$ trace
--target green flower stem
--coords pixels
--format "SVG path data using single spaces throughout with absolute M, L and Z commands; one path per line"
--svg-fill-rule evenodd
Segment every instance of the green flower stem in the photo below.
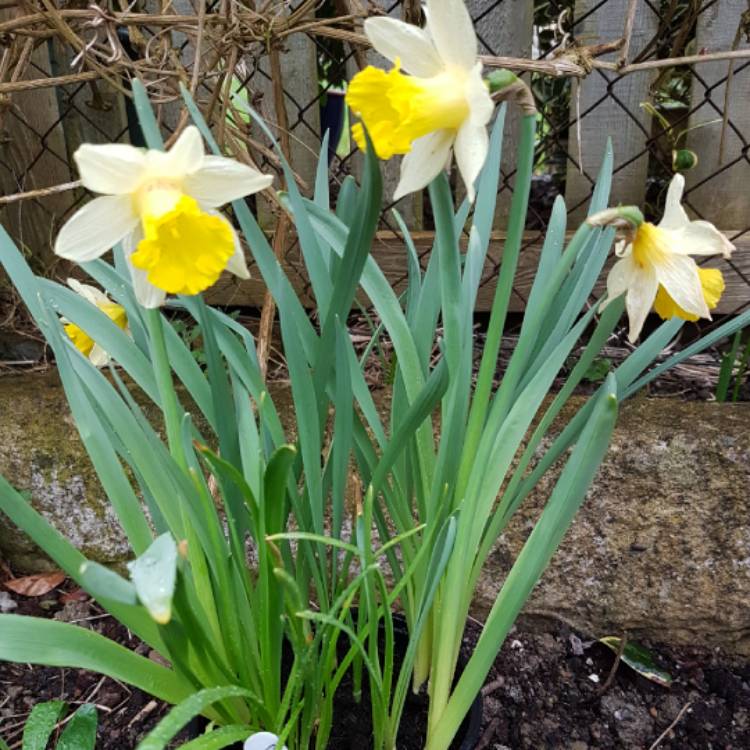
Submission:
M 503 251 L 502 264 L 491 311 L 487 335 L 470 412 L 461 464 L 456 489 L 456 498 L 462 498 L 466 487 L 487 412 L 506 318 L 518 261 L 525 225 L 531 183 L 536 132 L 536 117 L 526 115 L 522 121 L 521 139 L 519 144 L 516 182 L 511 203 L 506 241 Z
M 164 415 L 168 443 L 171 454 L 181 469 L 187 471 L 187 467 L 182 440 L 181 425 L 183 410 L 178 401 L 174 387 L 171 368 L 168 358 L 163 328 L 164 322 L 159 309 L 149 309 L 144 312 L 149 335 L 151 357 L 160 397 L 161 405 Z
M 454 496 L 457 503 L 462 502 L 472 472 L 487 415 L 498 356 L 522 242 L 530 191 L 536 130 L 536 117 L 527 114 L 523 119 L 518 154 L 518 165 L 500 274 L 493 303 L 487 336 L 469 416 L 464 445 Z M 450 696 L 458 648 L 464 623 L 460 607 L 456 605 L 456 593 L 443 589 L 435 605 L 435 639 L 432 645 L 431 703 L 428 723 L 432 726 L 438 722 Z M 470 549 L 456 549 L 450 563 L 447 574 L 455 565 L 470 572 L 473 560 Z M 466 524 L 472 521 L 462 515 L 461 523 Z

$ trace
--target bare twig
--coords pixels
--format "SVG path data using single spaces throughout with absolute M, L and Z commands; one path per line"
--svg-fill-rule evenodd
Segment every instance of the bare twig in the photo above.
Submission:
M 622 68 L 626 65 L 628 58 L 630 49 L 632 34 L 636 13 L 638 0 L 629 0 L 629 3 L 626 15 L 626 19 L 623 36 L 623 42 L 617 65 Z
M 654 742 L 649 748 L 649 750 L 655 750 L 674 728 L 691 706 L 691 702 L 689 700 L 681 709 L 675 718 L 671 723 Z
M 284 100 L 281 63 L 279 51 L 277 47 L 271 47 L 269 54 L 275 114 L 280 134 L 280 146 L 286 160 L 290 162 L 290 146 L 288 117 Z M 264 296 L 258 338 L 258 357 L 260 370 L 264 377 L 267 369 L 276 308 L 275 302 L 271 292 L 267 289 Z M 279 217 L 273 241 L 273 247 L 276 258 L 281 261 L 285 253 L 288 222 L 287 215 L 283 211 Z M 282 187 L 285 187 L 285 182 L 282 174 Z
M 628 641 L 627 634 L 624 633 L 620 639 L 620 643 L 613 663 L 609 673 L 605 681 L 602 685 L 598 692 L 597 697 L 603 696 L 613 683 Z
M 496 731 L 500 723 L 500 719 L 495 716 L 490 722 L 485 730 L 476 746 L 476 750 L 483 750 L 488 747 L 489 747 L 494 737 Z
M 81 186 L 80 180 L 52 186 L 47 188 L 36 189 L 31 191 L 23 192 L 5 196 L 0 196 L 0 205 L 4 205 L 25 200 L 49 196 L 50 195 L 67 191 Z

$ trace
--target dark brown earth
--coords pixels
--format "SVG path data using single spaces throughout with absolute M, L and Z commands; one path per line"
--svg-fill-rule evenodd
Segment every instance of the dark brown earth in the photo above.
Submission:
M 660 644 L 646 644 L 660 667 L 675 678 L 670 689 L 649 681 L 621 663 L 609 685 L 605 686 L 616 656 L 609 649 L 564 626 L 549 623 L 516 629 L 509 637 L 485 685 L 483 725 L 477 747 L 492 750 L 656 750 L 745 750 L 750 747 L 750 663 L 700 646 L 675 648 Z M 60 698 L 74 705 L 88 701 L 99 706 L 98 749 L 132 750 L 168 709 L 144 693 L 87 671 L 0 663 L 0 736 L 14 749 L 19 747 L 24 720 L 35 702 Z M 95 630 L 143 654 L 147 649 L 89 600 L 79 600 L 68 583 L 44 596 L 33 598 L 10 594 L 16 613 L 65 619 Z M 329 746 L 333 750 L 366 750 L 366 718 L 350 712 L 354 704 L 342 695 L 341 707 L 348 715 L 335 722 L 347 731 L 337 731 Z M 414 714 L 405 724 L 410 734 L 400 736 L 399 750 L 420 750 L 422 731 Z M 469 623 L 469 642 L 477 637 L 479 626 Z M 421 711 L 419 699 L 411 707 Z M 672 731 L 658 739 L 673 724 Z

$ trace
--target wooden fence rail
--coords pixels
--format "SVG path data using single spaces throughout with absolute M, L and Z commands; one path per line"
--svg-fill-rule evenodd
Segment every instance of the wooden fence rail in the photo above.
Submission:
M 612 203 L 632 203 L 653 208 L 660 203 L 671 168 L 671 148 L 676 132 L 687 131 L 681 142 L 698 155 L 698 167 L 686 173 L 686 201 L 695 216 L 711 221 L 728 234 L 739 248 L 731 262 L 711 261 L 725 272 L 728 287 L 718 312 L 731 313 L 750 305 L 750 144 L 750 62 L 721 60 L 696 67 L 687 78 L 686 101 L 666 118 L 673 124 L 669 133 L 644 103 L 655 101 L 655 88 L 670 77 L 662 71 L 647 69 L 628 75 L 600 66 L 585 77 L 570 81 L 563 124 L 539 120 L 539 153 L 555 150 L 566 162 L 557 168 L 557 189 L 562 189 L 573 225 L 583 217 L 607 138 L 612 137 L 615 157 Z M 716 0 L 683 25 L 685 32 L 672 30 L 672 17 L 659 16 L 659 5 L 636 0 L 572 0 L 573 13 L 560 19 L 552 48 L 541 41 L 546 33 L 531 0 L 467 0 L 479 35 L 481 55 L 527 57 L 571 51 L 571 38 L 582 44 L 618 40 L 629 12 L 635 9 L 627 46 L 602 60 L 633 62 L 682 54 L 746 49 L 749 45 L 741 30 L 748 0 Z M 14 93 L 9 101 L 0 99 L 0 194 L 6 195 L 75 180 L 71 154 L 82 141 L 128 140 L 128 119 L 122 95 L 103 80 Z M 217 69 L 230 71 L 272 126 L 286 119 L 293 167 L 305 184 L 313 185 L 322 118 L 319 61 L 332 47 L 321 48 L 318 38 L 301 33 L 286 37 L 280 58 L 281 86 L 273 86 L 273 72 L 262 40 L 253 54 L 237 47 Z M 52 240 L 61 223 L 84 198 L 80 191 L 57 194 L 34 200 L 0 205 L 0 221 L 42 264 L 50 258 Z M 514 178 L 519 116 L 512 109 L 507 117 L 496 227 L 477 307 L 486 311 L 491 301 Z M 30 58 L 28 78 L 69 74 L 74 53 L 59 40 L 30 36 L 14 39 L 15 49 Z M 213 302 L 261 306 L 265 291 L 258 277 L 244 283 L 224 277 L 210 295 Z M 382 231 L 373 252 L 396 287 L 403 283 L 407 252 L 393 231 Z M 401 200 L 397 206 L 414 234 L 420 253 L 427 254 L 432 243 L 429 210 L 420 194 Z M 523 308 L 543 234 L 530 231 L 523 254 L 513 304 L 516 311 Z M 382 65 L 383 60 L 342 37 L 330 75 L 336 76 L 336 65 L 349 78 L 364 61 Z M 170 36 L 173 50 L 187 70 L 195 63 L 195 41 L 184 29 Z M 293 242 L 286 242 L 284 261 L 293 282 L 304 296 L 308 287 Z M 333 180 L 360 170 L 361 156 L 355 153 L 332 161 Z M 418 4 L 407 0 L 398 5 L 377 0 L 383 11 L 413 21 L 419 13 Z M 212 93 L 229 81 L 208 82 L 200 77 L 199 99 L 215 113 L 221 109 Z M 258 207 L 264 227 L 273 232 L 275 207 L 261 201 Z M 173 129 L 181 117 L 175 103 L 162 107 L 163 123 Z M 388 199 L 398 178 L 398 163 L 384 165 Z M 184 18 L 195 11 L 190 0 L 176 0 L 171 7 Z M 338 4 L 355 14 L 364 10 L 358 0 L 343 0 Z M 13 18 L 18 11 L 0 9 L 0 22 Z M 544 207 L 535 209 L 537 224 L 544 222 Z M 196 64 L 210 57 L 212 50 L 203 48 Z M 541 160 L 536 171 L 543 173 L 549 166 Z M 384 212 L 384 229 L 394 224 Z

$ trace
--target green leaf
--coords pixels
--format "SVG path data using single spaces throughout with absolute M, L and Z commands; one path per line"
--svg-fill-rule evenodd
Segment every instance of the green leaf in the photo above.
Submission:
M 501 589 L 486 621 L 484 630 L 455 688 L 446 708 L 437 723 L 434 735 L 435 746 L 448 746 L 481 687 L 511 626 L 549 562 L 573 519 L 607 450 L 617 414 L 617 385 L 614 375 L 610 375 L 603 385 L 578 442 L 560 476 L 542 513 L 518 556 Z M 443 607 L 450 606 L 444 601 Z
M 127 566 L 138 597 L 157 623 L 166 625 L 170 620 L 176 579 L 177 557 L 177 547 L 171 534 L 167 532 L 158 537 L 143 554 Z
M 673 679 L 669 673 L 657 667 L 653 656 L 646 648 L 635 642 L 627 641 L 620 657 L 622 662 L 647 679 L 665 687 L 671 687 Z M 611 649 L 616 654 L 620 652 L 621 638 L 614 636 L 607 636 L 599 639 L 599 642 Z
M 136 112 L 141 130 L 147 145 L 150 149 L 163 150 L 164 147 L 158 124 L 154 113 L 145 87 L 141 80 L 136 78 L 132 81 L 131 85 Z
M 5 614 L 0 616 L 0 661 L 86 669 L 126 682 L 160 699 L 173 703 L 178 702 L 193 692 L 191 686 L 173 671 L 133 652 L 97 633 L 68 623 L 25 616 Z
M 188 742 L 180 746 L 179 750 L 218 750 L 243 741 L 247 739 L 255 730 L 251 727 L 246 725 L 229 725 L 214 730 Z
M 266 516 L 266 533 L 271 534 L 282 531 L 284 527 L 285 494 L 287 484 L 293 464 L 298 454 L 295 446 L 288 444 L 280 447 L 273 453 L 266 468 L 263 480 L 264 484 L 263 494 Z
M 23 733 L 23 750 L 45 750 L 50 737 L 66 708 L 66 702 L 59 700 L 54 700 L 36 704 L 28 716 Z
M 96 737 L 98 718 L 96 707 L 90 703 L 80 706 L 68 723 L 60 737 L 56 750 L 95 750 Z
M 236 686 L 224 686 L 204 689 L 191 695 L 174 707 L 144 739 L 138 746 L 136 750 L 164 750 L 173 737 L 192 719 L 214 703 L 230 698 L 253 698 L 253 694 L 249 690 Z M 254 730 L 250 729 L 247 736 Z
M 603 380 L 607 375 L 612 367 L 612 360 L 605 357 L 595 357 L 593 361 L 584 374 L 582 379 L 592 382 L 598 382 Z
M 97 599 L 109 599 L 123 604 L 134 605 L 138 602 L 137 593 L 133 584 L 120 576 L 115 572 L 95 562 L 87 561 L 80 566 L 80 584 L 93 596 Z
M 10 750 L 10 749 L 6 742 L 0 737 L 0 750 Z

